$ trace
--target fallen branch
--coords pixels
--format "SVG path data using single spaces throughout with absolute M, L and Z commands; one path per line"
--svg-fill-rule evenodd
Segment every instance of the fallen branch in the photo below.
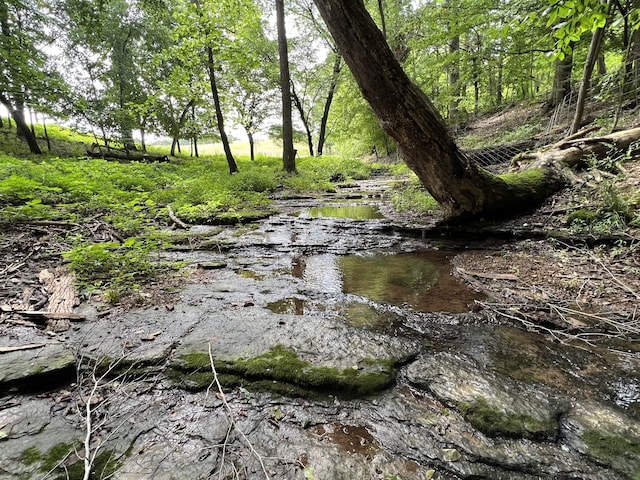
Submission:
M 21 351 L 40 348 L 47 346 L 44 344 L 28 344 L 26 345 L 17 346 L 5 347 L 0 347 L 0 353 L 9 353 L 17 351 Z
M 178 226 L 184 229 L 188 229 L 190 226 L 178 218 L 175 214 L 170 205 L 167 205 L 167 208 L 168 214 L 171 220 Z
M 260 464 L 266 479 L 269 480 L 270 478 L 261 455 L 257 452 L 248 438 L 238 427 L 235 421 L 233 413 L 227 401 L 221 385 L 218 378 L 217 372 L 215 368 L 211 348 L 210 342 L 208 346 L 208 351 L 213 377 L 213 381 L 207 390 L 207 395 L 214 382 L 218 390 L 219 397 L 223 404 L 223 405 L 229 416 L 230 421 L 233 427 L 241 436 L 249 448 L 252 454 L 256 457 Z

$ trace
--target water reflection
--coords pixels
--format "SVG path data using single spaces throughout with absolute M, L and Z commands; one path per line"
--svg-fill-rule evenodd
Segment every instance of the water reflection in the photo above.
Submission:
M 378 302 L 401 306 L 406 305 L 420 311 L 461 313 L 469 310 L 469 304 L 480 297 L 451 275 L 450 256 L 445 252 L 417 252 L 419 253 L 361 256 L 346 256 L 342 257 L 330 254 L 301 257 L 294 262 L 293 274 L 304 279 L 310 287 L 328 293 L 347 293 L 363 296 Z
M 384 218 L 376 206 L 368 205 L 349 205 L 345 206 L 328 206 L 308 209 L 299 213 L 299 217 L 306 218 L 346 218 L 359 220 L 380 219 Z

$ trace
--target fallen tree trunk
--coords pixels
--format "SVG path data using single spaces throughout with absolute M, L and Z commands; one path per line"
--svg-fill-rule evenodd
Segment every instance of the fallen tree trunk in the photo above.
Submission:
M 640 144 L 636 144 L 640 139 L 640 127 L 629 129 L 602 136 L 582 138 L 587 131 L 583 131 L 566 138 L 546 149 L 536 152 L 520 154 L 514 158 L 514 163 L 519 164 L 526 162 L 530 162 L 527 168 L 535 167 L 540 168 L 546 168 L 551 164 L 557 164 L 561 166 L 573 168 L 585 163 L 587 158 L 603 159 L 615 152 L 627 152 L 632 155 L 640 152 Z
M 86 151 L 88 156 L 94 158 L 98 158 L 120 160 L 130 161 L 151 162 L 168 162 L 169 160 L 168 155 L 152 154 L 136 150 L 120 149 L 94 143 Z

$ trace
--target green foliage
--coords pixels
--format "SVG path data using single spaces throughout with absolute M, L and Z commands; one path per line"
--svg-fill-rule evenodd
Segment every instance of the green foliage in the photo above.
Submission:
M 81 243 L 71 250 L 62 253 L 75 273 L 80 284 L 92 288 L 102 288 L 105 292 L 105 300 L 115 304 L 122 296 L 136 289 L 140 280 L 151 278 L 166 270 L 169 266 L 150 260 L 150 254 L 159 249 L 159 241 L 144 239 L 138 239 L 131 237 L 121 244 L 114 242 L 91 243 L 89 244 Z
M 598 0 L 549 0 L 550 5 L 543 14 L 547 19 L 547 26 L 552 27 L 554 36 L 556 40 L 556 57 L 561 60 L 574 49 L 572 45 L 580 40 L 583 34 L 594 31 L 605 26 L 609 17 L 609 8 L 606 2 L 602 2 Z
M 407 180 L 399 181 L 394 184 L 391 191 L 390 200 L 395 209 L 400 213 L 420 215 L 433 213 L 435 211 L 439 210 L 439 205 L 425 189 L 414 174 Z
M 595 193 L 593 205 L 589 208 L 584 208 L 573 211 L 568 216 L 566 222 L 574 232 L 590 231 L 601 234 L 624 230 L 626 226 L 634 226 L 640 223 L 640 198 L 624 196 L 611 181 L 603 181 Z

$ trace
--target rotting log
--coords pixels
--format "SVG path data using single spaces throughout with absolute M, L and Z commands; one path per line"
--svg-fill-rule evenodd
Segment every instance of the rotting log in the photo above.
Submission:
M 617 151 L 628 152 L 631 156 L 640 152 L 640 144 L 634 144 L 640 140 L 640 127 L 619 131 L 604 136 L 584 137 L 588 131 L 579 132 L 556 143 L 549 148 L 535 152 L 520 154 L 514 158 L 514 163 L 518 165 L 528 163 L 527 168 L 547 168 L 550 164 L 555 164 L 561 167 L 575 168 L 581 165 L 590 157 L 598 159 L 603 159 Z
M 169 160 L 168 155 L 152 154 L 136 150 L 121 149 L 94 143 L 86 150 L 87 155 L 92 158 L 98 158 L 119 160 L 126 161 L 155 162 L 168 162 Z
M 62 267 L 51 271 L 46 269 L 41 271 L 38 278 L 50 295 L 48 305 L 46 312 L 49 314 L 59 314 L 47 317 L 47 330 L 57 333 L 69 329 L 70 315 L 72 316 L 73 308 L 78 302 L 75 290 L 73 274 Z

